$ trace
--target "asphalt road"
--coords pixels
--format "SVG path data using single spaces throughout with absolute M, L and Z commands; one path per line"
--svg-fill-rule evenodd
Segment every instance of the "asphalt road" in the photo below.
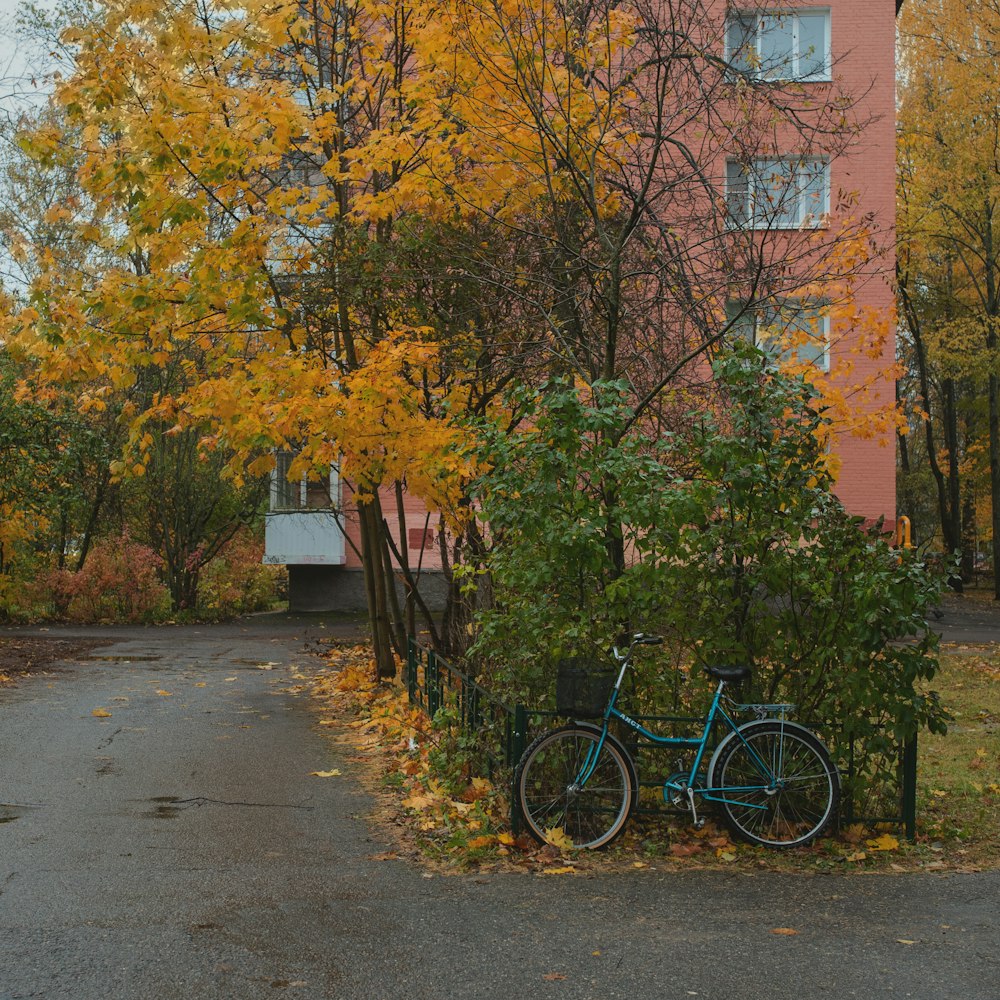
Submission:
M 792 1000 L 833 997 L 1000 1000 L 1000 874 L 852 877 L 643 871 L 603 877 L 504 875 L 434 878 L 406 862 L 373 860 L 384 849 L 365 824 L 369 802 L 352 778 L 352 767 L 321 733 L 294 676 L 317 668 L 309 640 L 326 631 L 304 623 L 262 619 L 236 626 L 113 630 L 113 643 L 53 676 L 36 677 L 0 694 L 0 997 L 87 1000 L 247 1000 L 278 996 L 356 1000 L 475 998 L 682 1000 L 687 997 Z M 308 772 L 333 768 L 343 775 L 321 780 Z M 794 928 L 797 935 L 772 935 L 776 927 Z

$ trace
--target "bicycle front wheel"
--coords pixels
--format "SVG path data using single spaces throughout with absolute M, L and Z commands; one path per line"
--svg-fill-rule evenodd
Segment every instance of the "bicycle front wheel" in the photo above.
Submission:
M 606 733 L 603 740 L 601 728 L 577 723 L 547 732 L 536 739 L 525 752 L 515 774 L 515 792 L 521 813 L 532 835 L 540 841 L 559 844 L 566 836 L 574 848 L 593 849 L 604 847 L 620 834 L 626 823 L 637 796 L 637 782 L 634 766 L 627 752 L 615 738 Z
M 804 845 L 820 835 L 835 814 L 840 798 L 839 773 L 826 748 L 812 732 L 794 723 L 766 720 L 748 724 L 728 736 L 715 755 L 708 780 L 714 797 L 720 801 L 725 823 L 735 835 L 748 842 L 775 848 L 784 848 Z

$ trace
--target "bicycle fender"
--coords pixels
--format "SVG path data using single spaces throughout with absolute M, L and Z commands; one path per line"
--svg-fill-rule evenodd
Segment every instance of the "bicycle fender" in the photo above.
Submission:
M 716 748 L 710 760 L 706 773 L 706 779 L 709 787 L 715 787 L 715 769 L 717 761 L 725 747 L 733 740 L 738 738 L 736 733 L 751 729 L 762 724 L 780 723 L 785 729 L 792 730 L 807 734 L 815 740 L 819 739 L 813 730 L 798 723 L 777 718 L 766 718 L 764 719 L 755 719 L 742 724 L 734 731 L 729 732 Z

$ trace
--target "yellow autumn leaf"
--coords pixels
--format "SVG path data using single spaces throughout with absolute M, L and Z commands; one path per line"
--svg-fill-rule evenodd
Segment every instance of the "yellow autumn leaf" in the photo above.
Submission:
M 196 682 L 195 687 L 200 688 L 204 688 L 207 686 L 206 682 Z
M 158 689 L 155 693 L 160 696 L 167 697 L 172 696 L 172 693 L 168 691 L 162 689 Z
M 472 838 L 468 841 L 466 845 L 468 849 L 475 850 L 492 845 L 496 839 L 493 835 L 483 835 Z
M 337 776 L 341 776 L 341 771 L 338 769 L 331 769 L 333 770 L 321 771 L 316 771 L 310 772 L 310 776 L 315 776 L 325 778 Z
M 402 804 L 406 808 L 418 811 L 422 811 L 433 805 L 436 801 L 435 797 L 420 791 L 416 791 L 403 800 Z
M 110 718 L 112 715 L 112 713 L 102 708 L 98 708 L 92 711 L 92 716 L 99 718 Z
M 561 850 L 569 850 L 573 849 L 573 842 L 562 827 L 551 827 L 544 830 L 544 838 L 545 842 Z
M 898 849 L 899 843 L 897 838 L 887 833 L 875 839 L 867 840 L 866 843 L 868 848 L 874 851 L 890 851 Z
M 550 867 L 542 869 L 542 874 L 553 875 L 558 875 L 572 873 L 576 870 L 573 866 L 557 866 L 555 867 Z
M 845 858 L 849 862 L 856 862 L 860 861 L 865 860 L 867 856 L 864 851 L 859 851 L 861 852 L 856 852 L 849 855 Z
M 498 835 L 497 839 L 499 843 L 508 846 L 512 846 L 516 843 L 514 836 L 508 832 L 504 832 Z
M 779 927 L 777 928 L 772 928 L 770 933 L 780 936 L 794 936 L 800 933 L 795 929 L 787 927 Z

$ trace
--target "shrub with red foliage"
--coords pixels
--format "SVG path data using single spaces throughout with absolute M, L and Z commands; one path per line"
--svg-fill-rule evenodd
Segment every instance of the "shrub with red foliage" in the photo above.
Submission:
M 95 543 L 82 569 L 76 572 L 63 569 L 52 570 L 38 580 L 39 598 L 47 598 L 56 616 L 78 622 L 117 621 L 134 623 L 155 621 L 169 613 L 169 592 L 160 579 L 162 560 L 151 548 L 135 541 L 126 533 L 119 537 L 101 539 Z

